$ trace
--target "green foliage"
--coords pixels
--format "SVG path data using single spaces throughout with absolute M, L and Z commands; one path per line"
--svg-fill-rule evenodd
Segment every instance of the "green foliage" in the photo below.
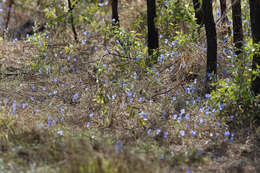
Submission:
M 220 113 L 224 116 L 228 116 L 232 114 L 237 115 L 237 119 L 243 120 L 247 118 L 254 118 L 254 115 L 259 117 L 259 107 L 257 104 L 257 97 L 255 97 L 251 90 L 251 84 L 253 79 L 259 74 L 259 70 L 252 70 L 252 61 L 253 57 L 256 52 L 254 50 L 252 46 L 252 40 L 244 49 L 243 53 L 239 55 L 233 55 L 232 57 L 228 57 L 231 65 L 229 67 L 228 71 L 229 77 L 225 78 L 220 78 L 216 83 L 216 90 L 211 92 L 211 101 L 212 105 L 217 105 L 215 106 L 223 105 L 225 110 Z
M 0 126 L 0 144 L 8 143 L 6 142 L 9 140 L 9 136 L 14 135 L 15 135 L 14 124 L 15 122 L 12 117 L 8 116 L 3 116 L 2 114 L 4 113 L 1 113 Z
M 22 170 L 26 172 L 60 172 L 64 173 L 85 172 L 127 172 L 168 172 L 173 169 L 182 173 L 187 167 L 187 172 L 201 171 L 208 172 L 207 168 L 216 163 L 214 157 L 227 151 L 217 150 L 218 143 L 230 141 L 231 148 L 234 133 L 236 138 L 240 133 L 229 132 L 225 135 L 226 128 L 214 113 L 200 95 L 202 70 L 195 71 L 194 79 L 188 80 L 186 76 L 193 73 L 193 65 L 200 67 L 205 62 L 192 59 L 204 54 L 202 46 L 193 46 L 197 38 L 194 34 L 197 26 L 194 20 L 193 8 L 190 1 L 167 0 L 165 5 L 159 0 L 157 24 L 161 31 L 161 37 L 160 50 L 156 51 L 159 63 L 149 68 L 150 61 L 147 55 L 146 29 L 142 26 L 146 25 L 145 14 L 140 15 L 134 28 L 126 28 L 123 21 L 120 28 L 111 26 L 110 7 L 95 0 L 71 0 L 75 7 L 72 13 L 68 13 L 67 0 L 47 0 L 44 9 L 47 19 L 46 27 L 49 34 L 48 39 L 46 33 L 37 33 L 27 39 L 27 43 L 33 45 L 30 62 L 31 69 L 45 75 L 37 75 L 33 82 L 25 82 L 23 78 L 17 81 L 20 85 L 12 87 L 8 78 L 8 88 L 12 88 L 15 99 L 5 102 L 0 106 L 8 112 L 16 111 L 15 115 L 0 115 L 0 153 L 4 155 L 0 160 L 0 172 L 13 172 Z M 225 108 L 220 114 L 226 116 L 231 114 L 248 116 L 251 112 L 257 113 L 255 99 L 250 90 L 252 77 L 259 72 L 251 70 L 251 63 L 254 52 L 251 44 L 246 47 L 243 55 L 229 57 L 229 79 L 220 78 L 216 84 L 217 90 L 211 93 L 210 103 L 218 106 L 224 104 Z M 69 18 L 73 14 L 79 42 L 73 42 Z M 134 10 L 125 9 L 121 1 L 122 19 Z M 225 155 L 223 159 L 232 160 L 233 156 Z M 22 108 L 24 103 L 28 103 L 28 107 Z M 145 11 L 142 6 L 137 11 Z M 136 22 L 135 19 L 126 22 Z M 7 92 L 2 94 L 4 99 Z M 199 170 L 194 168 L 200 165 Z
M 165 38 L 169 39 L 170 40 L 176 36 L 176 35 L 180 35 L 180 33 L 189 34 L 191 33 L 193 40 L 196 39 L 195 36 L 197 25 L 195 21 L 194 14 L 194 10 L 192 5 L 193 4 L 182 1 L 176 0 L 169 0 L 163 1 L 165 0 L 161 0 L 157 3 L 159 4 L 158 10 L 157 21 L 158 27 L 164 34 Z

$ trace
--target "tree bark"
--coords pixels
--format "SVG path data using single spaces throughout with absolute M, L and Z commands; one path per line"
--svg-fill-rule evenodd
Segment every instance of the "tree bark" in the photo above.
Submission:
M 227 20 L 226 10 L 227 6 L 226 8 L 226 0 L 220 0 L 221 15 L 222 21 L 223 24 L 227 24 L 228 18 Z
M 193 0 L 193 4 L 195 12 L 196 23 L 199 25 L 203 25 L 203 13 L 202 6 L 200 2 L 200 0 Z
M 215 89 L 209 84 L 213 81 L 215 77 L 213 74 L 213 72 L 215 76 L 217 72 L 217 50 L 216 27 L 213 15 L 212 8 L 212 0 L 203 0 L 203 4 L 202 4 L 204 16 L 204 21 L 206 33 L 207 41 L 207 58 L 206 77 L 206 84 L 205 88 L 207 93 L 210 93 L 212 89 Z
M 12 7 L 14 3 L 14 0 L 9 0 L 8 3 L 8 7 L 7 18 L 5 28 L 6 31 L 8 28 L 9 22 L 10 20 Z
M 251 28 L 253 40 L 253 43 L 260 44 L 260 22 L 259 18 L 260 14 L 260 1 L 258 0 L 251 0 L 249 1 L 250 5 L 250 12 Z M 252 81 L 252 89 L 255 94 L 255 95 L 260 94 L 260 75 L 259 73 L 255 80 Z M 253 58 L 252 67 L 253 70 L 257 70 L 257 65 L 260 65 L 260 56 L 259 51 L 260 53 L 260 48 L 258 47 L 256 47 L 256 52 L 259 52 L 255 54 Z
M 159 48 L 159 42 L 158 31 L 156 27 L 155 26 L 154 20 L 156 16 L 156 1 L 154 0 L 147 0 L 147 16 L 148 34 L 148 48 L 149 60 L 148 65 L 154 64 L 157 63 L 157 56 L 153 53 L 155 53 L 155 50 Z
M 74 7 L 73 5 L 72 7 L 71 0 L 68 0 L 68 5 L 70 16 L 70 20 L 72 29 L 74 36 L 75 41 L 78 42 L 78 38 L 76 30 L 74 23 L 73 11 Z
M 228 34 L 226 33 L 230 34 L 231 32 L 231 30 L 229 26 L 228 27 L 228 22 L 227 9 L 226 0 L 220 0 L 221 16 L 222 21 L 220 22 L 222 22 L 222 26 L 224 26 L 225 32 L 224 30 L 223 34 Z
M 112 2 L 111 1 L 112 11 L 112 25 L 115 26 L 119 26 L 119 22 L 118 7 L 118 0 L 111 0 Z
M 233 34 L 233 40 L 236 48 L 235 52 L 238 56 L 241 52 L 242 54 L 243 38 L 243 31 L 242 24 L 241 7 L 241 0 L 231 0 L 232 4 L 232 10 Z

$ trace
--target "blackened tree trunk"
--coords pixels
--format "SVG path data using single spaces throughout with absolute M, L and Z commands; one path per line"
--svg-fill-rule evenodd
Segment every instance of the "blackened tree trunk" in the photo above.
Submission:
M 68 0 L 68 5 L 70 16 L 70 21 L 72 29 L 72 33 L 73 31 L 75 41 L 78 42 L 78 38 L 74 22 L 73 11 L 73 10 L 75 6 L 72 6 L 71 0 Z
M 226 10 L 227 6 L 226 8 L 226 0 L 220 0 L 220 4 L 221 12 L 222 23 L 225 24 L 227 23 L 228 19 L 227 20 Z
M 118 7 L 118 0 L 111 0 L 112 2 L 111 1 L 112 11 L 112 25 L 115 26 L 119 26 L 119 22 Z
M 215 89 L 210 84 L 215 77 L 213 74 L 213 72 L 215 76 L 217 72 L 217 48 L 216 31 L 216 27 L 213 15 L 212 8 L 212 0 L 203 0 L 203 6 L 202 4 L 204 16 L 204 21 L 206 33 L 207 41 L 207 58 L 206 77 L 206 86 L 205 88 L 207 93 L 208 93 L 213 89 Z
M 8 28 L 9 22 L 10 20 L 12 7 L 14 3 L 14 0 L 9 0 L 8 3 L 8 9 L 6 22 L 5 26 L 5 30 L 9 29 Z
M 149 66 L 152 64 L 158 63 L 157 62 L 157 56 L 155 55 L 155 51 L 159 48 L 159 44 L 158 31 L 156 27 L 155 28 L 155 24 L 154 20 L 156 16 L 156 1 L 154 0 L 147 0 L 147 16 L 148 34 L 148 46 L 149 62 L 147 62 Z
M 220 4 L 221 12 L 222 25 L 224 26 L 225 30 L 223 33 L 225 34 L 228 33 L 230 34 L 231 33 L 230 28 L 228 25 L 227 9 L 227 7 L 226 0 L 220 0 Z
M 258 0 L 251 0 L 249 1 L 250 5 L 250 12 L 251 28 L 253 40 L 253 42 L 257 44 L 257 43 L 260 44 L 260 22 L 259 18 L 260 14 L 260 1 Z M 259 73 L 255 80 L 253 80 L 252 85 L 252 89 L 255 94 L 255 95 L 260 94 L 260 78 Z M 260 65 L 260 54 L 258 53 L 258 54 L 256 53 L 253 58 L 252 69 L 255 70 L 257 69 L 257 65 Z M 260 48 L 259 47 L 257 48 L 256 46 L 256 52 L 258 52 L 260 52 Z
M 193 0 L 193 4 L 195 12 L 196 23 L 199 25 L 203 25 L 203 13 L 202 6 L 200 2 L 200 0 Z
M 241 0 L 231 0 L 232 4 L 232 10 L 233 34 L 233 40 L 236 48 L 235 52 L 238 56 L 241 52 L 242 54 L 243 38 L 242 19 L 241 12 Z

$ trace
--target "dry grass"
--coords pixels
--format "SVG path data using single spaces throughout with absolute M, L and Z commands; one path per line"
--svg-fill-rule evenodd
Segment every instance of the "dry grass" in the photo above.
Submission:
M 232 132 L 224 120 L 218 119 L 217 114 L 207 109 L 203 91 L 205 67 L 205 47 L 191 43 L 185 45 L 185 51 L 178 51 L 178 57 L 174 55 L 167 59 L 164 64 L 157 65 L 154 71 L 154 75 L 148 74 L 132 61 L 128 61 L 128 67 L 123 67 L 117 56 L 105 55 L 104 38 L 101 32 L 97 32 L 89 25 L 79 31 L 80 40 L 87 39 L 86 44 L 74 44 L 72 40 L 66 39 L 67 37 L 72 38 L 69 26 L 68 27 L 63 40 L 54 32 L 50 31 L 51 39 L 48 43 L 53 44 L 41 53 L 31 42 L 21 41 L 13 42 L 1 40 L 1 52 L 2 76 L 0 90 L 1 103 L 0 120 L 0 172 L 93 172 L 189 172 L 242 172 L 260 172 L 259 130 L 255 131 L 249 127 L 234 127 Z M 142 6 L 132 2 L 124 3 L 125 10 L 120 11 L 122 26 L 126 28 L 132 27 L 126 23 L 126 19 L 134 21 L 139 14 L 130 10 L 132 9 L 143 10 Z M 234 134 L 234 139 L 231 143 L 224 133 L 229 130 Z M 107 66 L 99 67 L 97 61 L 102 57 Z M 185 109 L 181 120 L 174 119 L 174 114 L 179 114 Z M 131 72 L 135 70 L 139 74 L 135 81 Z M 18 69 L 10 73 L 7 67 L 14 67 Z M 86 37 L 82 31 L 88 31 L 92 36 Z M 50 71 L 47 75 L 44 67 L 50 66 Z M 221 68 L 226 69 L 224 60 L 220 64 Z M 147 118 L 142 118 L 141 111 L 146 114 Z M 65 48 L 73 43 L 73 49 Z M 35 66 L 35 71 L 29 68 Z M 99 76 L 98 70 L 103 70 Z M 99 103 L 98 98 L 104 98 Z M 159 78 L 155 75 L 159 71 Z M 121 84 L 125 82 L 126 88 Z M 192 135 L 191 130 L 197 134 Z M 109 44 L 113 46 L 113 40 Z M 196 91 L 191 92 L 193 87 Z M 72 57 L 68 61 L 68 56 Z M 186 92 L 189 87 L 190 92 Z M 182 130 L 186 132 L 182 135 Z M 38 72 L 42 69 L 43 73 Z M 216 133 L 220 134 L 217 138 Z M 189 114 L 189 118 L 185 115 Z

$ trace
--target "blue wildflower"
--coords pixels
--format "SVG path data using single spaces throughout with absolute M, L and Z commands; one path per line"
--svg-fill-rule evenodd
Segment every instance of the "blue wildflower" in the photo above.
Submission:
M 186 89 L 185 87 L 185 92 L 188 94 L 190 94 L 190 88 L 188 86 Z
M 164 159 L 164 154 L 161 154 L 160 157 L 162 159 Z
M 34 86 L 32 86 L 32 91 L 35 91 L 36 87 Z
M 168 135 L 168 132 L 164 132 L 164 138 L 166 139 Z
M 150 135 L 152 130 L 153 129 L 148 129 L 147 134 Z
M 116 143 L 115 150 L 118 151 L 122 148 L 123 144 L 122 145 L 121 141 L 117 141 Z
M 190 132 L 191 136 L 193 136 L 193 138 L 196 134 L 196 132 L 192 130 Z
M 62 114 L 66 111 L 62 108 L 60 110 L 61 115 Z
M 12 115 L 15 114 L 16 110 L 16 100 L 13 101 L 12 110 Z
M 234 134 L 232 133 L 230 138 L 229 141 L 229 142 L 233 142 L 234 136 Z
M 161 132 L 161 130 L 159 129 L 156 130 L 156 135 L 159 135 Z
M 216 133 L 216 137 L 217 139 L 220 134 L 218 133 Z
M 178 123 L 180 123 L 182 118 L 180 115 L 177 120 Z
M 180 134 L 181 136 L 185 136 L 185 131 L 184 130 L 180 130 Z
M 224 134 L 224 137 L 226 137 L 230 136 L 230 132 L 228 131 L 227 130 Z
M 205 94 L 205 98 L 208 99 L 210 99 L 210 94 Z
M 61 130 L 56 133 L 61 136 L 63 135 L 63 131 Z
M 73 97 L 73 101 L 76 101 L 74 100 L 78 99 L 79 96 L 78 93 L 75 93 Z
M 221 104 L 219 104 L 219 110 L 223 110 L 223 105 Z
M 190 118 L 190 114 L 186 114 L 185 117 L 186 120 L 189 120 Z
M 112 94 L 112 100 L 115 100 L 117 95 L 118 94 L 114 94 L 113 96 Z
M 23 103 L 22 106 L 23 110 L 24 109 L 27 107 L 27 103 Z
M 142 111 L 140 114 L 142 118 L 146 119 L 147 117 L 147 115 Z

